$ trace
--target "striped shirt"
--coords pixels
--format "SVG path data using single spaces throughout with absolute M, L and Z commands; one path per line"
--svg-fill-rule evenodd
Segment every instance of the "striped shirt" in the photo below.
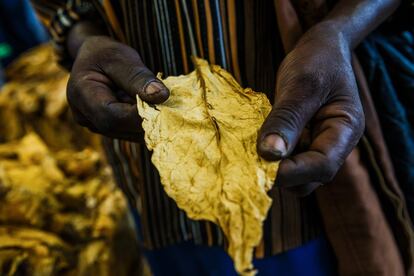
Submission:
M 201 57 L 230 71 L 243 86 L 248 86 L 257 91 L 263 91 L 273 100 L 276 72 L 284 54 L 278 31 L 274 4 L 273 0 L 147 0 L 60 1 L 45 1 L 33 1 L 43 21 L 50 26 L 51 33 L 58 48 L 62 47 L 66 32 L 72 23 L 83 18 L 77 7 L 86 9 L 93 5 L 94 12 L 107 27 L 112 36 L 136 49 L 148 67 L 155 72 L 162 72 L 165 76 L 189 73 L 192 69 L 191 56 Z M 194 221 L 188 218 L 166 194 L 163 190 L 158 173 L 150 161 L 151 154 L 144 145 L 114 139 L 104 138 L 104 145 L 117 182 L 140 217 L 142 240 L 146 248 L 158 248 L 184 241 L 192 241 L 196 244 L 226 246 L 226 242 L 222 233 L 214 224 L 204 221 Z M 264 226 L 263 238 L 255 253 L 257 257 L 273 255 L 301 245 L 321 234 L 321 224 L 315 198 L 311 196 L 300 199 L 276 187 L 270 193 L 273 203 Z

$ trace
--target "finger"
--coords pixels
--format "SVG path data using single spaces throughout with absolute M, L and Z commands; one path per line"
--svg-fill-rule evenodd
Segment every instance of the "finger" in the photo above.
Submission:
M 309 78 L 302 79 L 294 77 L 292 79 L 285 78 L 278 88 L 277 98 L 272 110 L 263 124 L 259 133 L 257 147 L 259 155 L 268 160 L 279 160 L 292 152 L 305 126 L 311 119 L 323 102 L 314 95 L 314 91 L 316 87 L 313 80 Z
M 348 155 L 356 145 L 362 135 L 364 124 L 363 112 L 356 109 L 352 112 L 344 111 L 341 105 L 331 105 L 320 110 L 316 117 L 315 132 L 312 138 L 312 142 L 308 151 L 297 154 L 284 160 L 280 164 L 277 180 L 280 187 L 295 187 L 309 183 L 314 182 L 326 183 L 332 180 Z
M 134 98 L 138 94 L 143 101 L 154 104 L 158 104 L 167 100 L 169 96 L 169 91 L 163 83 L 145 66 L 137 52 L 133 49 L 124 45 L 118 50 L 123 52 L 111 58 L 109 58 L 102 62 L 101 67 L 102 71 L 120 88 Z
M 117 102 L 111 102 L 102 108 L 104 113 L 101 120 L 106 120 L 106 125 L 100 128 L 103 134 L 107 135 L 111 133 L 115 133 L 119 135 L 119 138 L 133 135 L 137 136 L 141 136 L 142 132 L 141 129 L 141 125 L 142 121 L 138 114 L 136 104 L 128 104 Z
M 92 132 L 94 133 L 101 134 L 102 134 L 84 115 L 77 109 L 76 105 L 71 104 L 68 100 L 68 104 L 69 103 L 72 116 L 73 117 L 75 122 L 81 126 L 86 128 Z
M 136 97 L 131 97 L 129 94 L 122 90 L 117 90 L 115 93 L 115 95 L 119 102 L 127 103 L 136 105 L 137 103 Z
M 84 116 L 77 111 L 75 111 L 75 109 L 71 107 L 71 113 L 74 120 L 77 124 L 83 127 L 91 127 L 92 125 Z
M 98 133 L 115 138 L 135 137 L 139 138 L 142 134 L 140 125 L 141 121 L 138 115 L 136 104 L 132 104 L 119 102 L 109 87 L 100 81 L 96 81 L 95 72 L 90 75 L 86 75 L 76 83 L 69 81 L 68 90 L 68 101 L 77 114 L 80 114 L 93 126 L 87 125 L 88 128 L 96 129 Z M 77 79 L 75 75 L 73 79 Z
M 73 105 L 68 99 L 68 105 L 69 103 L 71 113 L 73 118 L 76 123 L 83 127 L 89 128 L 93 128 L 93 126 L 91 122 L 85 118 L 81 112 L 77 109 L 76 105 Z
M 294 155 L 305 151 L 309 149 L 311 142 L 311 130 L 308 123 L 303 130 L 298 141 L 296 146 L 292 152 L 291 155 Z
M 143 133 L 134 131 L 130 131 L 114 132 L 113 131 L 105 132 L 101 129 L 98 129 L 88 120 L 78 111 L 72 106 L 71 109 L 73 111 L 72 114 L 75 120 L 75 122 L 91 131 L 91 132 L 103 135 L 112 138 L 125 140 L 142 143 L 144 141 L 143 138 Z
M 276 9 L 277 19 L 278 25 L 280 32 L 280 36 L 284 48 L 286 53 L 290 52 L 294 47 L 301 36 L 302 36 L 303 32 L 298 16 L 290 0 L 276 0 L 277 4 L 275 5 Z

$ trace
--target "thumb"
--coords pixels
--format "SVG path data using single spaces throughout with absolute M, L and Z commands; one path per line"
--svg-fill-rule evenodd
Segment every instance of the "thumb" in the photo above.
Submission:
M 110 63 L 105 63 L 102 69 L 120 89 L 124 90 L 128 95 L 135 99 L 137 93 L 143 101 L 153 104 L 158 104 L 167 100 L 170 94 L 168 88 L 145 66 L 137 52 L 133 49 L 129 47 L 124 47 L 126 48 L 121 56 L 117 56 L 116 58 L 112 58 Z
M 304 128 L 319 108 L 319 104 L 312 99 L 304 99 L 304 97 L 298 97 L 292 90 L 289 96 L 276 102 L 261 128 L 258 137 L 257 146 L 258 154 L 266 160 L 279 160 L 287 156 L 292 152 L 300 137 Z

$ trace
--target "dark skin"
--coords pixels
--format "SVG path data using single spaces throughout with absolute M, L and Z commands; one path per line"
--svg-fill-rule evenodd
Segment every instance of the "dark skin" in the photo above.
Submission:
M 276 184 L 301 196 L 309 194 L 323 183 L 330 182 L 349 154 L 356 145 L 363 134 L 365 120 L 351 63 L 351 52 L 360 42 L 367 35 L 394 11 L 399 5 L 399 0 L 341 0 L 323 20 L 303 34 L 282 62 L 277 75 L 276 98 L 274 107 L 260 130 L 257 147 L 259 155 L 268 160 L 282 160 L 279 170 Z M 110 137 L 142 142 L 142 130 L 139 129 L 140 119 L 137 113 L 135 97 L 137 93 L 144 101 L 155 104 L 164 102 L 169 97 L 169 91 L 142 62 L 137 51 L 105 36 L 93 22 L 81 22 L 71 30 L 68 40 L 68 47 L 75 61 L 68 86 L 67 95 L 70 106 L 77 122 L 95 132 Z M 301 152 L 293 151 L 300 141 Z

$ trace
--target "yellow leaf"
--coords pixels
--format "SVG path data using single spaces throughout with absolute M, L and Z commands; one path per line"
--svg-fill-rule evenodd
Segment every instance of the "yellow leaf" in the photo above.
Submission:
M 269 162 L 259 157 L 256 151 L 256 142 L 258 130 L 271 109 L 271 105 L 265 95 L 248 89 L 243 89 L 230 74 L 218 66 L 208 64 L 205 60 L 194 58 L 196 70 L 187 75 L 166 78 L 163 82 L 170 90 L 171 96 L 165 103 L 154 106 L 150 106 L 138 98 L 138 111 L 143 120 L 142 126 L 145 132 L 145 140 L 148 148 L 153 151 L 152 161 L 159 171 L 162 183 L 166 192 L 191 219 L 212 221 L 220 226 L 228 241 L 228 252 L 234 261 L 236 269 L 241 274 L 250 275 L 254 273 L 252 262 L 254 247 L 258 245 L 262 237 L 262 224 L 271 205 L 271 198 L 266 194 L 274 182 L 279 162 Z

